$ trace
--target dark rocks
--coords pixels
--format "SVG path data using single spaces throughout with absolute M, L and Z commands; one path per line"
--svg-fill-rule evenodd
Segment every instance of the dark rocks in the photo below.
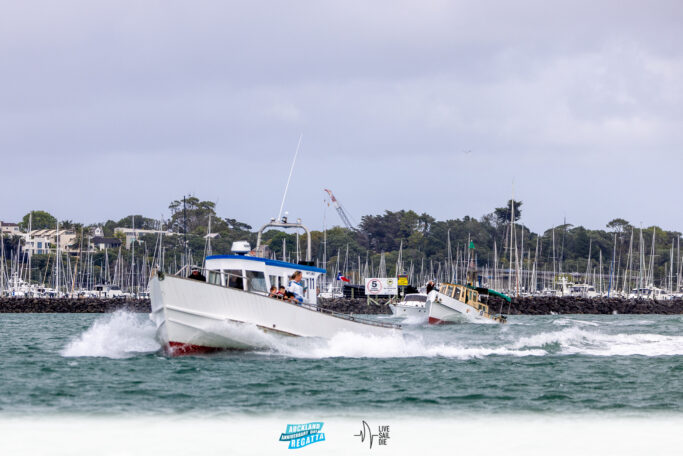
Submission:
M 99 299 L 95 298 L 77 298 L 73 299 L 65 298 L 0 298 L 0 313 L 98 313 L 113 312 L 120 309 L 124 309 L 132 312 L 149 313 L 151 309 L 149 300 Z
M 553 313 L 560 314 L 611 314 L 615 313 L 622 314 L 683 314 L 683 299 L 658 301 L 652 300 L 638 300 L 618 298 L 599 298 L 539 297 L 522 297 L 513 298 L 509 314 L 545 315 Z M 508 311 L 504 305 L 504 314 Z
M 366 314 L 391 314 L 391 311 L 386 300 L 378 300 L 379 304 L 372 303 L 368 304 L 368 300 L 365 298 L 357 298 L 353 299 L 349 298 L 334 298 L 332 299 L 319 299 L 319 307 L 341 313 Z
M 683 299 L 659 301 L 649 300 L 630 300 L 618 298 L 596 298 L 540 297 L 513 298 L 511 305 L 501 299 L 492 299 L 489 303 L 492 312 L 497 313 L 502 309 L 502 314 L 521 315 L 578 314 L 619 314 L 683 314 Z M 132 312 L 150 313 L 150 300 L 97 299 L 91 298 L 84 299 L 22 298 L 0 298 L 0 313 L 102 313 L 125 309 Z M 367 314 L 392 314 L 386 300 L 378 300 L 378 303 L 370 303 L 364 298 L 319 299 L 319 307 L 342 313 Z
M 521 315 L 578 314 L 611 314 L 615 313 L 622 314 L 683 314 L 683 300 L 668 300 L 664 301 L 642 300 L 631 300 L 619 298 L 595 298 L 591 299 L 583 298 L 555 297 L 535 297 L 513 298 L 512 302 L 508 307 L 508 303 L 499 298 L 491 297 L 489 303 L 492 313 L 499 313 L 502 305 L 502 314 Z M 319 305 L 324 308 L 343 313 L 372 314 L 391 314 L 388 304 L 383 301 L 380 305 L 374 304 L 368 304 L 366 299 L 336 298 L 338 299 L 319 299 Z

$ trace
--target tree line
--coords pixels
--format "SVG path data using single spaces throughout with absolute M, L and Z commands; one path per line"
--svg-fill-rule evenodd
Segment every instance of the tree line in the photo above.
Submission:
M 323 231 L 311 231 L 312 257 L 320 266 L 326 260 L 331 269 L 338 263 L 343 270 L 352 271 L 365 266 L 366 262 L 376 267 L 384 254 L 388 274 L 402 273 L 395 270 L 400 249 L 404 265 L 446 261 L 465 257 L 469 244 L 473 241 L 475 259 L 479 267 L 512 267 L 520 260 L 522 268 L 529 269 L 534 261 L 538 270 L 580 273 L 597 268 L 602 257 L 603 272 L 607 273 L 609 267 L 626 267 L 629 249 L 633 264 L 638 264 L 640 250 L 653 264 L 656 278 L 664 277 L 671 268 L 670 261 L 672 245 L 675 253 L 674 264 L 680 267 L 678 247 L 682 233 L 654 226 L 639 228 L 620 218 L 615 218 L 602 229 L 590 229 L 565 223 L 535 234 L 523 224 L 523 202 L 511 200 L 479 218 L 468 216 L 440 221 L 428 214 L 411 210 L 387 211 L 381 214 L 363 216 L 356 230 L 335 226 Z M 117 227 L 163 230 L 177 234 L 164 237 L 166 268 L 179 263 L 184 252 L 190 251 L 195 264 L 200 264 L 207 247 L 206 237 L 211 223 L 211 232 L 218 235 L 210 240 L 213 253 L 228 254 L 233 241 L 246 240 L 254 247 L 257 232 L 249 225 L 234 218 L 218 216 L 214 203 L 191 196 L 173 201 L 169 204 L 170 217 L 163 221 L 137 214 L 88 226 L 68 220 L 60 222 L 61 228 L 75 230 L 78 242 L 85 246 L 94 226 L 101 226 L 105 237 L 113 237 Z M 263 240 L 274 257 L 294 260 L 297 250 L 297 234 L 273 229 L 264 233 Z M 31 217 L 31 229 L 55 229 L 57 220 L 45 211 L 32 211 L 23 218 L 19 226 L 26 231 Z M 148 255 L 151 259 L 156 240 L 154 235 L 141 236 L 137 255 Z M 17 239 L 4 238 L 6 258 L 21 244 Z M 303 260 L 306 239 L 303 233 L 298 236 L 299 249 Z M 96 252 L 94 260 L 95 265 L 102 264 L 104 252 Z M 39 266 L 49 262 L 38 259 L 33 264 Z M 121 253 L 127 261 L 130 253 L 124 249 Z M 654 256 L 651 250 L 654 237 Z

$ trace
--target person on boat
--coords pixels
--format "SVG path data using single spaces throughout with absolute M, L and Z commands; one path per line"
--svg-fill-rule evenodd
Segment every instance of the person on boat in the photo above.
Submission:
M 426 292 L 428 296 L 427 300 L 430 301 L 435 301 L 437 296 L 437 292 L 436 287 L 433 281 L 431 281 L 427 284 L 426 291 Z
M 301 271 L 296 271 L 292 274 L 287 291 L 293 295 L 295 300 L 299 303 L 303 303 L 303 297 L 305 292 L 305 288 L 302 282 L 302 275 Z
M 193 269 L 189 277 L 191 279 L 206 282 L 206 277 L 200 273 L 201 272 L 197 269 Z
M 277 287 L 273 285 L 270 288 L 269 293 L 269 297 L 276 298 L 278 297 Z
M 433 281 L 429 281 L 426 287 L 426 294 L 429 294 L 433 289 L 434 291 L 435 285 Z
M 284 299 L 285 295 L 286 295 L 286 291 L 285 286 L 281 285 L 279 288 L 278 292 L 278 296 L 280 299 Z

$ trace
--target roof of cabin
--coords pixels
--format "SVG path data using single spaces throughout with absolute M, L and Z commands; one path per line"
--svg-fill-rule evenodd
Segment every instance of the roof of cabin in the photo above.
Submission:
M 327 270 L 311 266 L 303 265 L 281 261 L 257 257 L 242 255 L 215 255 L 206 257 L 206 260 L 232 259 L 241 260 L 246 260 L 262 262 L 269 266 L 280 267 L 320 273 L 326 273 Z

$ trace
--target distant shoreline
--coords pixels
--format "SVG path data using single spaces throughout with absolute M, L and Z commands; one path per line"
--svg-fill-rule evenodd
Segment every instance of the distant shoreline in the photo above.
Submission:
M 507 303 L 503 305 L 502 313 L 512 315 L 590 314 L 659 314 L 672 315 L 683 314 L 683 299 L 657 301 L 653 300 L 631 300 L 619 298 L 598 298 L 522 297 L 513 299 L 508 311 Z M 150 300 L 95 299 L 89 298 L 80 299 L 32 298 L 0 298 L 0 313 L 108 313 L 123 309 L 131 312 L 150 313 Z M 387 304 L 373 304 L 368 305 L 365 299 L 337 298 L 339 299 L 320 299 L 320 306 L 338 312 L 364 314 L 390 314 Z M 497 304 L 491 304 L 492 310 L 497 313 L 500 309 L 496 309 Z

